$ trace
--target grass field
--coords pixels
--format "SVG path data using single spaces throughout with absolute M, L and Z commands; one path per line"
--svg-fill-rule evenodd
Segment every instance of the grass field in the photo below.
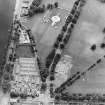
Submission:
M 84 8 L 77 25 L 76 26 L 73 33 L 72 32 L 72 37 L 68 44 L 65 52 L 73 56 L 74 66 L 72 69 L 71 73 L 75 73 L 76 71 L 80 71 L 84 70 L 90 65 L 96 62 L 96 60 L 105 54 L 105 49 L 101 49 L 100 46 L 100 42 L 101 44 L 104 40 L 104 36 L 105 37 L 102 31 L 105 25 L 105 13 L 101 12 L 102 11 L 105 9 L 104 5 L 94 0 L 89 0 Z M 96 68 L 94 68 L 92 72 L 89 73 L 84 77 L 77 81 L 74 85 L 69 88 L 68 89 L 68 90 L 70 93 L 75 92 L 80 93 L 78 92 L 89 93 L 95 92 L 98 93 L 105 93 L 105 88 L 104 90 L 105 84 L 105 72 L 104 68 L 105 60 L 103 60 L 101 64 L 96 66 Z M 91 51 L 90 48 L 92 44 L 96 44 L 97 46 L 96 50 L 95 51 Z
M 61 21 L 58 23 L 56 25 L 57 28 L 51 26 L 53 25 L 51 25 L 52 23 L 50 20 L 50 24 L 48 28 L 45 33 L 44 32 L 42 39 L 41 37 L 40 43 L 43 44 L 50 46 L 52 46 L 56 39 L 58 35 L 61 31 L 61 29 L 65 22 L 65 18 L 67 17 L 69 12 L 64 9 L 57 9 L 53 10 L 49 17 L 50 19 L 54 16 L 58 15 L 60 17 Z

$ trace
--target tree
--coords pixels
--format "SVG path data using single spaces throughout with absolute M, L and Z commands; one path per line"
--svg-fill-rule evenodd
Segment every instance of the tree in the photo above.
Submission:
M 15 36 L 12 37 L 12 40 L 16 41 L 14 42 L 18 41 L 19 37 L 18 31 L 17 33 L 16 31 Z
M 41 4 L 42 0 L 33 0 L 32 4 L 37 7 Z
M 4 93 L 6 93 L 10 90 L 11 86 L 10 83 L 3 83 L 2 85 L 2 89 Z
M 65 46 L 64 45 L 62 42 L 60 45 L 60 49 L 62 49 L 63 50 Z
M 41 86 L 41 91 L 45 91 L 47 87 L 47 84 L 46 83 L 42 83 Z
M 101 3 L 105 3 L 105 0 L 97 0 L 100 1 Z
M 105 48 L 105 43 L 101 43 L 100 47 L 103 49 Z
M 73 18 L 72 22 L 74 23 L 72 24 L 76 24 L 77 22 L 77 18 Z
M 30 9 L 28 12 L 28 17 L 32 17 L 34 13 L 33 10 Z
M 42 5 L 42 7 L 39 7 L 39 13 L 44 13 L 45 11 L 45 5 Z
M 13 59 L 13 55 L 11 53 L 9 56 L 9 61 L 12 61 Z
M 11 65 L 9 64 L 7 64 L 5 68 L 5 71 L 11 74 L 13 70 L 12 69 Z
M 54 43 L 53 47 L 56 49 L 59 47 L 59 40 L 58 40 Z
M 63 34 L 59 34 L 57 38 L 57 41 L 61 42 L 63 38 Z
M 47 10 L 48 9 L 52 10 L 53 9 L 53 5 L 52 4 L 48 4 L 47 6 Z
M 72 30 L 71 26 L 70 28 L 69 26 L 67 33 L 69 36 L 71 34 Z
M 72 20 L 73 16 L 70 14 L 67 18 L 65 24 L 67 27 L 68 25 Z
M 81 0 L 76 0 L 78 1 L 75 1 L 74 5 L 78 6 L 78 5 L 80 1 Z
M 21 93 L 20 96 L 22 99 L 26 99 L 27 98 L 27 94 Z
M 46 63 L 45 61 L 46 65 L 46 69 L 47 67 L 48 69 L 51 64 L 55 55 L 55 49 L 53 49 L 49 54 L 46 59 Z
M 14 92 L 11 92 L 10 95 L 11 98 L 15 98 L 19 97 L 19 94 Z
M 54 75 L 50 75 L 50 81 L 54 81 L 55 79 Z
M 103 28 L 102 32 L 105 33 L 105 26 L 104 29 Z
M 55 8 L 58 8 L 58 2 L 55 2 L 54 5 Z
M 62 28 L 62 31 L 66 32 L 67 30 L 67 26 L 65 24 Z

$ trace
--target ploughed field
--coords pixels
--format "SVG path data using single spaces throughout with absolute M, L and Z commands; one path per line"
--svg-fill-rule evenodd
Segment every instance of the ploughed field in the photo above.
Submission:
M 100 3 L 98 0 L 87 0 L 87 2 L 85 6 L 84 6 L 79 19 L 72 33 L 71 40 L 70 38 L 69 42 L 66 47 L 63 54 L 68 54 L 71 56 L 72 56 L 73 67 L 70 72 L 69 75 L 70 76 L 77 72 L 78 71 L 82 71 L 86 69 L 91 65 L 94 63 L 101 57 L 105 54 L 105 50 L 101 48 L 100 47 L 101 43 L 104 42 L 104 35 L 105 35 L 102 31 L 105 25 L 105 13 L 103 12 L 105 8 L 105 4 Z M 49 53 L 51 49 L 53 44 L 54 44 L 55 40 L 60 32 L 61 29 L 64 24 L 65 20 L 66 15 L 67 16 L 73 5 L 74 0 L 67 0 L 67 2 L 62 0 L 58 0 L 56 1 L 60 1 L 60 9 L 54 10 L 50 11 L 52 12 L 47 12 L 43 14 L 35 16 L 32 18 L 26 23 L 25 24 L 32 29 L 32 32 L 36 40 L 37 47 L 39 55 L 42 59 L 44 63 L 44 61 L 46 57 Z M 85 92 L 87 93 L 90 92 L 96 92 L 101 93 L 99 92 L 104 92 L 104 83 L 105 85 L 104 77 L 105 79 L 104 72 L 104 66 L 105 60 L 103 60 L 101 64 L 98 64 L 94 69 L 93 67 L 92 72 L 87 73 L 86 76 L 85 76 L 80 79 L 70 87 L 66 90 L 70 92 Z M 58 14 L 59 14 L 61 18 L 61 22 L 57 24 L 58 28 L 56 30 L 55 28 L 51 26 L 51 20 L 49 23 L 45 23 L 43 22 L 43 18 L 45 18 L 57 15 Z M 93 44 L 97 45 L 96 46 L 96 49 L 93 51 L 90 49 Z M 44 0 L 43 3 L 44 1 L 48 2 L 49 1 Z M 51 0 L 53 1 L 55 0 Z

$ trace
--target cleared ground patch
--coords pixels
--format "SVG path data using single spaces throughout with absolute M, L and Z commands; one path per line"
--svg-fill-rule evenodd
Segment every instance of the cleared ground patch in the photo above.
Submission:
M 31 47 L 29 46 L 24 45 L 20 46 L 17 46 L 16 53 L 17 57 L 24 57 L 28 58 L 29 57 L 33 57 L 33 55 L 31 51 Z

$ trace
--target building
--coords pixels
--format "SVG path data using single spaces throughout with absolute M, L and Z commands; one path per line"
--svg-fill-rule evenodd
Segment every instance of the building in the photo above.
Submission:
M 52 23 L 52 26 L 57 25 L 55 24 L 61 21 L 60 16 L 56 15 L 57 16 L 53 16 L 51 19 Z

